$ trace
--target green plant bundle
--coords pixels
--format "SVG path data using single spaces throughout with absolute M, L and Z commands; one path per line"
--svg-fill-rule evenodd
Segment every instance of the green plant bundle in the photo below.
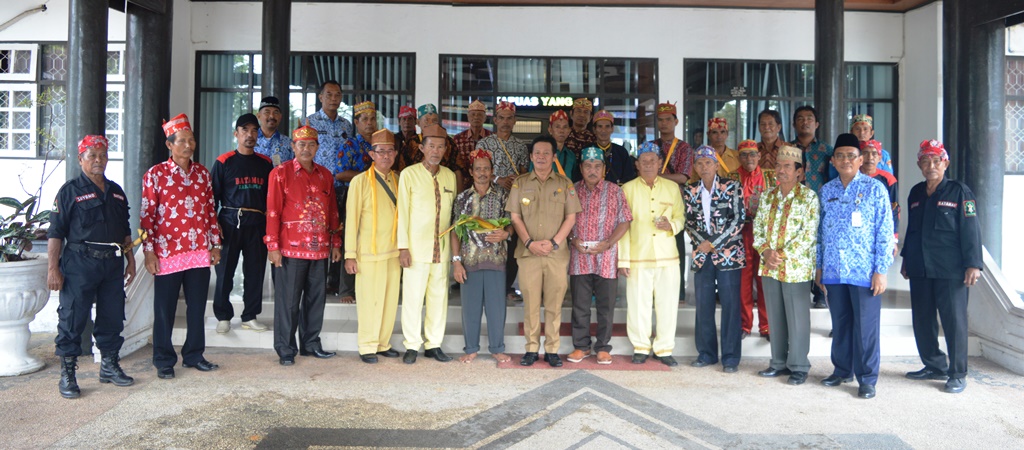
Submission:
M 474 215 L 462 214 L 459 219 L 452 227 L 460 240 L 465 240 L 468 232 L 471 231 L 483 232 L 484 233 L 504 228 L 511 224 L 510 218 L 483 219 Z
M 37 212 L 38 196 L 32 196 L 23 202 L 11 197 L 0 198 L 0 205 L 8 207 L 14 210 L 12 214 L 2 217 L 2 223 L 0 223 L 0 262 L 19 261 L 23 259 L 22 255 L 24 251 L 31 249 L 31 241 L 37 238 L 40 226 L 49 223 L 50 209 Z

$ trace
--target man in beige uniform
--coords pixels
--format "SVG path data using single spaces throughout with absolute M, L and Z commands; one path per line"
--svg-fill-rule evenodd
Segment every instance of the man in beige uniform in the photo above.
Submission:
M 582 209 L 571 180 L 552 170 L 556 141 L 551 136 L 540 136 L 533 141 L 529 154 L 535 170 L 519 177 L 513 182 L 506 207 L 520 241 L 515 256 L 518 260 L 520 287 L 524 300 L 524 328 L 526 339 L 526 352 L 519 364 L 529 366 L 537 361 L 540 341 L 540 311 L 542 304 L 545 310 L 545 359 L 553 368 L 563 365 L 558 355 L 562 303 L 567 287 L 567 273 L 570 254 L 566 240 L 575 223 L 575 216 Z

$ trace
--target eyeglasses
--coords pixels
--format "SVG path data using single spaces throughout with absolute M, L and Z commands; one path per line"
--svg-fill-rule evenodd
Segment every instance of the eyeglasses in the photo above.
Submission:
M 860 154 L 856 153 L 835 153 L 832 158 L 838 161 L 851 161 L 861 156 Z
M 395 150 L 374 150 L 374 152 L 380 155 L 385 156 L 397 153 L 397 151 Z

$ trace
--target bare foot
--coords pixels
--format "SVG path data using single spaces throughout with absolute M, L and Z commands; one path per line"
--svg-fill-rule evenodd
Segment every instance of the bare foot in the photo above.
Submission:
M 470 363 L 477 357 L 477 353 L 471 353 L 473 354 L 468 354 L 464 355 L 459 358 L 459 361 L 463 363 Z
M 511 361 L 511 357 L 509 355 L 502 353 L 498 353 L 491 356 L 499 363 L 503 363 Z
M 340 302 L 344 304 L 354 304 L 356 299 L 352 296 L 345 296 L 340 299 Z

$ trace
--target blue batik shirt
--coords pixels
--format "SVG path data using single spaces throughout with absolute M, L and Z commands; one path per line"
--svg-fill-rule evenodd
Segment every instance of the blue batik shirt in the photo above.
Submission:
M 338 154 L 346 140 L 354 134 L 352 123 L 338 115 L 333 122 L 322 109 L 308 117 L 309 125 L 317 130 L 319 147 L 314 158 L 314 162 L 332 171 L 333 176 L 337 174 L 336 170 L 338 166 Z M 336 181 L 335 186 L 341 185 L 340 181 Z
M 362 172 L 368 169 L 371 161 L 369 153 L 372 149 L 370 143 L 365 140 L 362 135 L 356 134 L 354 138 L 348 139 L 343 145 L 338 155 L 338 162 L 335 174 L 350 170 Z M 348 182 L 342 183 L 347 186 Z
M 801 145 L 799 139 L 796 139 L 790 143 L 803 151 L 805 180 L 804 184 L 817 193 L 823 185 L 831 179 L 829 169 L 831 167 L 830 161 L 833 151 L 832 146 L 822 142 L 815 138 L 807 147 Z
M 893 261 L 894 244 L 892 210 L 886 187 L 879 181 L 858 172 L 845 189 L 839 177 L 827 183 L 819 191 L 821 218 L 818 231 L 817 260 L 816 267 L 822 271 L 822 284 L 847 284 L 870 288 L 873 273 L 886 274 Z
M 272 160 L 274 168 L 284 162 L 294 158 L 294 154 L 291 147 L 291 140 L 287 137 L 276 131 L 271 137 L 265 137 L 261 129 L 258 133 L 257 142 L 255 148 L 255 152 L 266 156 Z

